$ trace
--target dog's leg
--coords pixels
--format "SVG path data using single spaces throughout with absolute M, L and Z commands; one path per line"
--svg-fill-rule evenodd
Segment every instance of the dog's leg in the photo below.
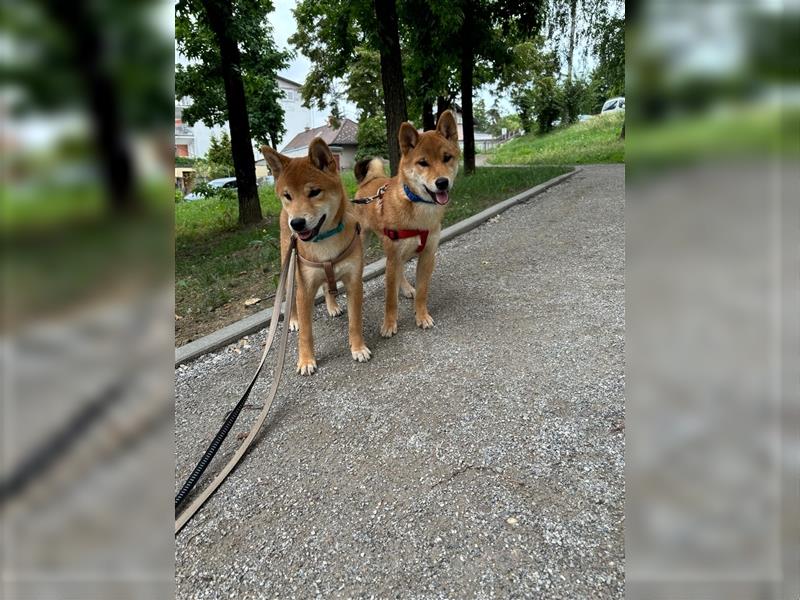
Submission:
M 405 263 L 400 268 L 400 288 L 405 298 L 412 299 L 415 297 L 416 293 L 415 288 L 411 285 L 406 276 L 405 271 Z
M 397 333 L 398 301 L 398 294 L 399 278 L 398 269 L 402 268 L 399 252 L 393 247 L 393 242 L 384 243 L 384 247 L 386 254 L 385 297 L 385 307 L 384 320 L 381 329 L 381 335 L 384 337 L 390 337 Z
M 327 311 L 330 317 L 334 317 L 338 316 L 342 314 L 343 310 L 339 305 L 336 297 L 331 294 L 328 290 L 327 284 L 324 285 L 324 291 Z
M 357 274 L 351 276 L 345 283 L 347 293 L 347 297 L 349 336 L 349 342 L 353 359 L 359 362 L 367 362 L 371 357 L 371 352 L 365 343 L 363 337 L 362 314 L 363 292 L 363 285 L 361 271 L 360 269 Z
M 417 292 L 415 302 L 416 324 L 423 329 L 431 328 L 434 324 L 433 320 L 428 311 L 427 304 L 427 298 L 429 286 L 432 275 L 435 260 L 436 244 L 428 244 L 421 254 L 418 259 L 416 273 Z
M 312 326 L 312 319 L 315 288 L 311 288 L 304 282 L 300 281 L 297 290 L 297 301 L 299 328 L 298 355 L 297 372 L 302 375 L 312 375 L 316 370 L 317 366 L 314 353 Z

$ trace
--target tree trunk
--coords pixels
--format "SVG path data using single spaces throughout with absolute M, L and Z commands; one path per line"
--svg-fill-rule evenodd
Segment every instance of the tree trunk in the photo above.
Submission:
M 567 81 L 572 82 L 573 72 L 574 52 L 575 46 L 576 24 L 577 0 L 571 0 L 570 7 L 570 28 L 568 46 L 567 69 Z
M 396 175 L 399 167 L 400 153 L 398 134 L 401 124 L 407 120 L 407 113 L 398 28 L 398 19 L 396 9 L 395 0 L 374 0 L 378 34 L 380 45 L 381 78 L 384 95 L 384 108 L 386 119 L 386 126 L 391 174 Z
M 475 170 L 474 118 L 473 111 L 474 61 L 474 52 L 472 38 L 472 26 L 471 3 L 465 1 L 463 28 L 461 38 L 462 47 L 461 58 L 461 76 L 462 118 L 464 169 L 466 174 L 473 174 Z
M 427 131 L 435 129 L 436 124 L 436 120 L 433 113 L 433 104 L 432 100 L 428 99 L 423 99 L 422 108 L 422 116 L 423 130 Z
M 92 124 L 94 143 L 103 176 L 109 206 L 114 213 L 132 213 L 138 206 L 134 182 L 132 157 L 125 139 L 125 126 L 121 121 L 117 91 L 112 78 L 103 64 L 102 42 L 100 36 L 100 25 L 93 22 L 84 3 L 46 3 L 52 16 L 72 42 L 76 52 L 76 69 L 80 74 L 88 99 L 88 109 Z
M 250 127 L 240 63 L 240 54 L 237 42 L 229 33 L 236 30 L 232 25 L 231 4 L 223 0 L 203 0 L 210 27 L 214 33 L 219 47 L 230 131 L 232 154 L 236 179 L 239 205 L 239 224 L 250 224 L 260 222 L 263 218 L 256 183 L 255 164 L 251 140 Z

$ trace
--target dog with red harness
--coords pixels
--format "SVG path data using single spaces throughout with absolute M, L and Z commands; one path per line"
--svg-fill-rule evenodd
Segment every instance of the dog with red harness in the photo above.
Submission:
M 460 155 L 456 120 L 452 111 L 446 111 L 440 116 L 435 130 L 419 133 L 411 123 L 403 123 L 398 134 L 401 158 L 397 177 L 386 178 L 383 161 L 378 158 L 359 162 L 354 169 L 359 186 L 354 203 L 357 208 L 356 214 L 365 232 L 369 229 L 381 237 L 386 258 L 385 307 L 381 336 L 390 337 L 397 332 L 399 290 L 408 298 L 414 298 L 416 324 L 426 330 L 434 325 L 427 306 L 427 297 L 441 231 L 441 223 L 458 169 Z M 416 255 L 418 259 L 416 271 L 416 289 L 408 282 L 404 272 L 404 263 Z

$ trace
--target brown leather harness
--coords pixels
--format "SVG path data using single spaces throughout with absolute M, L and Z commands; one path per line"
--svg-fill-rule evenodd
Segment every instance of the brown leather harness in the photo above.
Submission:
M 310 260 L 302 256 L 299 251 L 297 255 L 300 263 L 315 268 L 320 268 L 324 269 L 328 288 L 328 293 L 334 297 L 338 295 L 334 266 L 339 262 L 346 258 L 352 251 L 355 247 L 361 231 L 360 224 L 356 223 L 356 229 L 354 237 L 348 246 L 338 255 L 334 258 L 328 261 L 323 261 L 319 262 Z

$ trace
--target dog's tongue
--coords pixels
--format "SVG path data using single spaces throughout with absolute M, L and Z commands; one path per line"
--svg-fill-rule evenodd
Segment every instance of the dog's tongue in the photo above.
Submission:
M 448 191 L 438 191 L 435 193 L 436 201 L 439 205 L 446 205 L 449 201 L 449 195 Z

